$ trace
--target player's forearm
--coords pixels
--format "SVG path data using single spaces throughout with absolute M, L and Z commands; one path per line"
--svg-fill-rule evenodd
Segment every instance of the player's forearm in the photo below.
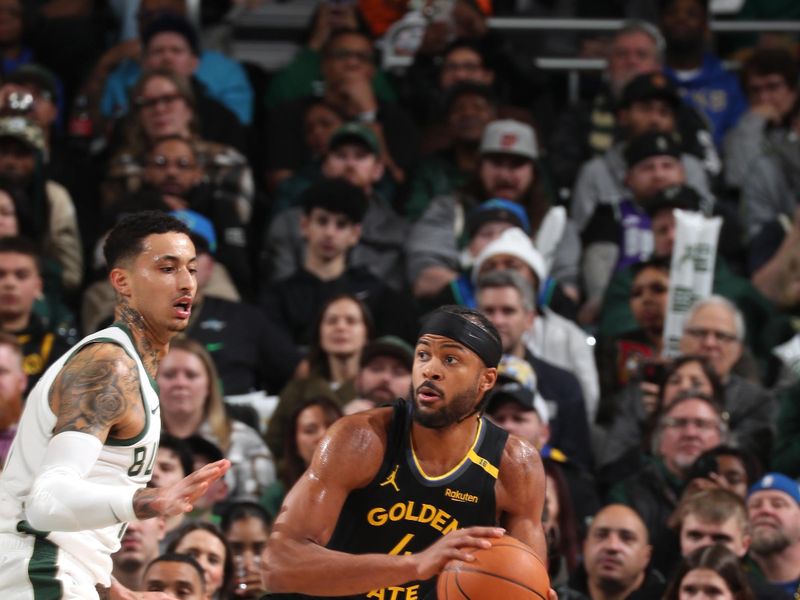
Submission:
M 318 596 L 337 596 L 366 593 L 372 590 L 394 586 L 418 579 L 415 555 L 394 556 L 379 554 L 354 555 L 330 550 L 310 542 L 283 541 L 272 538 L 263 561 L 262 574 L 266 589 L 273 593 L 300 593 Z
M 132 500 L 133 492 L 131 488 L 100 484 L 85 480 L 99 453 L 102 445 L 97 438 L 80 432 L 68 431 L 56 435 L 50 442 L 38 474 L 25 501 L 26 519 L 33 528 L 45 531 L 76 531 L 102 528 L 134 519 Z

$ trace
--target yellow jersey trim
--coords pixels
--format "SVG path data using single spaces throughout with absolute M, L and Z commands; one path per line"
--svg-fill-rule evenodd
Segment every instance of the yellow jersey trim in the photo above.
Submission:
M 469 460 L 483 469 L 491 476 L 495 479 L 497 479 L 499 474 L 499 470 L 496 466 L 492 465 L 489 461 L 483 458 L 478 455 L 471 449 L 468 454 Z
M 483 420 L 479 418 L 478 421 L 478 426 L 474 440 L 469 450 L 462 460 L 457 463 L 451 470 L 444 474 L 439 476 L 430 476 L 425 473 L 416 456 L 414 449 L 413 440 L 410 445 L 412 458 L 415 466 L 423 478 L 429 481 L 438 481 L 443 480 L 449 477 L 461 468 L 465 464 L 467 460 L 472 460 L 471 455 L 477 456 L 474 450 L 481 436 L 483 425 Z

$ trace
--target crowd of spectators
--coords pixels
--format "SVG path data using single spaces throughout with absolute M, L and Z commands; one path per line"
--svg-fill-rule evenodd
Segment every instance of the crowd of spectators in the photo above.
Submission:
M 539 448 L 547 476 L 545 523 L 551 580 L 563 600 L 800 598 L 800 367 L 800 56 L 796 38 L 763 35 L 723 44 L 711 34 L 709 0 L 629 2 L 323 0 L 314 8 L 303 47 L 276 73 L 237 59 L 210 32 L 230 9 L 241 11 L 260 2 L 200 2 L 199 19 L 185 0 L 0 0 L 0 467 L 7 453 L 27 393 L 47 367 L 80 337 L 112 323 L 114 300 L 100 252 L 106 233 L 124 214 L 147 209 L 173 213 L 190 227 L 198 256 L 198 292 L 186 334 L 173 342 L 158 371 L 163 435 L 150 485 L 164 485 L 211 461 L 228 457 L 234 466 L 185 516 L 130 523 L 114 561 L 114 576 L 131 590 L 163 590 L 184 598 L 258 598 L 264 593 L 259 574 L 261 552 L 285 494 L 301 476 L 329 426 L 339 418 L 408 396 L 417 327 L 423 314 L 446 303 L 478 308 L 498 328 L 504 348 L 498 383 L 485 404 L 488 418 Z M 721 219 L 710 293 L 692 297 L 675 353 L 665 343 L 675 244 L 681 226 L 675 210 Z M 491 16 L 613 16 L 628 20 L 608 35 L 507 35 L 488 26 Z M 605 59 L 603 74 L 581 73 L 579 98 L 567 97 L 564 77 L 535 69 L 534 58 L 548 52 Z M 381 68 L 392 44 L 392 24 L 419 7 L 428 23 L 405 68 Z M 740 15 L 798 19 L 793 3 L 745 2 Z

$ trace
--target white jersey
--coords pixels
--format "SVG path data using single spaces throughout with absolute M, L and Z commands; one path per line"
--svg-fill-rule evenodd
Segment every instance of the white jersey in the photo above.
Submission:
M 118 550 L 126 524 L 120 524 L 100 529 L 75 532 L 37 532 L 28 525 L 25 517 L 24 504 L 43 459 L 57 419 L 50 407 L 48 398 L 52 384 L 69 358 L 88 344 L 101 342 L 119 344 L 135 362 L 138 372 L 146 422 L 142 432 L 134 438 L 122 440 L 109 437 L 103 446 L 98 459 L 86 478 L 89 482 L 123 488 L 143 488 L 151 477 L 160 435 L 160 419 L 158 394 L 155 382 L 149 378 L 128 331 L 120 326 L 112 326 L 86 337 L 66 353 L 46 371 L 28 396 L 22 417 L 4 469 L 0 477 L 0 532 L 12 532 L 43 537 L 70 554 L 84 565 L 96 582 L 108 587 L 112 568 L 111 554 Z

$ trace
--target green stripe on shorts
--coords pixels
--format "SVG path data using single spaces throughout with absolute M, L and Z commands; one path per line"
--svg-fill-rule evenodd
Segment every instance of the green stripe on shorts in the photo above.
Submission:
M 52 542 L 36 534 L 32 555 L 28 567 L 28 574 L 34 593 L 34 600 L 61 600 L 63 592 L 61 582 L 56 579 L 57 569 L 58 547 Z M 27 526 L 27 522 L 21 522 L 18 527 L 23 524 Z
M 34 600 L 60 600 L 62 596 L 62 589 L 61 582 L 56 579 L 58 550 L 57 546 L 48 540 L 36 537 L 33 553 L 29 564 L 28 573 L 34 592 Z

